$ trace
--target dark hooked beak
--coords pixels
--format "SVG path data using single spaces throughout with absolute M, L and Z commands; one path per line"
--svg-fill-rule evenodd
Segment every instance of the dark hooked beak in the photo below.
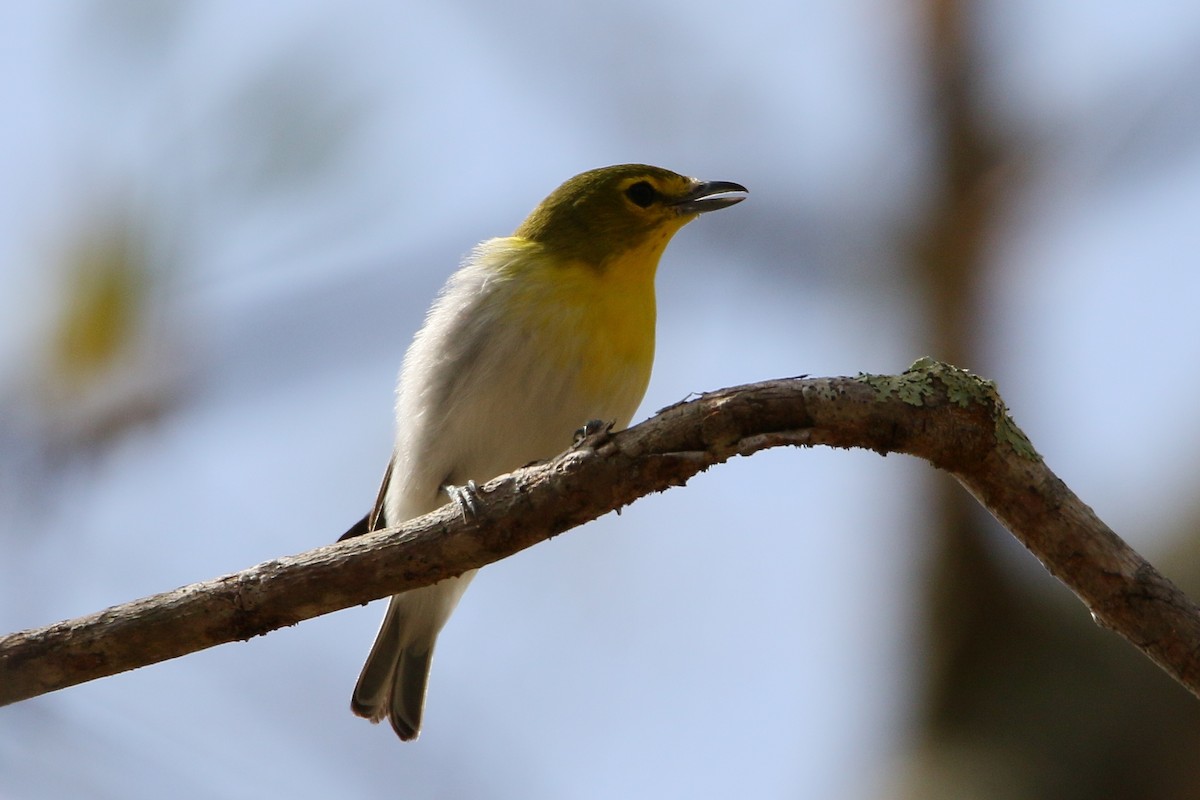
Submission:
M 710 182 L 699 182 L 688 194 L 671 204 L 680 214 L 699 214 L 728 207 L 737 203 L 746 198 L 748 191 L 745 187 L 737 183 L 725 181 L 712 181 Z

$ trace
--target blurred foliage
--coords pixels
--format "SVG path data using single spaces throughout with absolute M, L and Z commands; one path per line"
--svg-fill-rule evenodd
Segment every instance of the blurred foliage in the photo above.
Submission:
M 154 135 L 141 153 L 143 174 L 123 174 L 98 189 L 88 180 L 92 164 L 78 178 L 78 194 L 97 196 L 82 214 L 60 214 L 50 238 L 63 244 L 48 257 L 45 269 L 58 276 L 55 308 L 27 358 L 28 367 L 12 381 L 16 390 L 0 400 L 8 410 L 1 435 L 10 445 L 0 449 L 0 468 L 19 476 L 40 475 L 79 456 L 88 456 L 142 424 L 172 410 L 184 395 L 183 382 L 202 367 L 175 288 L 216 272 L 212 263 L 221 260 L 219 231 L 286 206 L 295 217 L 298 196 L 318 197 L 351 168 L 344 159 L 362 125 L 364 104 L 335 81 L 319 47 L 298 41 L 235 75 L 231 86 L 209 99 L 192 98 L 182 118 L 172 60 L 186 44 L 188 21 L 199 11 L 195 4 L 145 2 L 141 0 L 94 0 L 79 18 L 79 46 L 96 69 L 73 76 L 94 95 L 131 99 L 133 88 L 159 84 L 141 98 L 140 108 Z M 274 245 L 302 251 L 323 231 L 297 218 L 298 241 Z M 87 158 L 102 163 L 105 146 L 123 147 L 122 131 L 113 130 L 113 142 L 88 141 Z M 257 253 L 254 268 L 266 269 L 294 260 L 295 255 Z M 112 118 L 110 107 L 98 109 L 106 121 Z
M 81 231 L 81 239 L 65 259 L 62 269 L 66 277 L 63 293 L 64 307 L 52 331 L 48 367 L 50 380 L 73 391 L 98 378 L 132 347 L 144 317 L 151 277 L 130 225 L 122 221 L 115 221 Z
M 362 100 L 345 93 L 345 87 L 338 86 L 315 54 L 306 58 L 288 54 L 251 77 L 225 100 L 219 115 L 227 122 L 214 132 L 214 141 L 226 156 L 218 177 L 224 187 L 240 191 L 252 199 L 311 187 L 341 165 L 341 161 L 367 110 Z
M 98 212 L 62 234 L 68 243 L 53 268 L 61 275 L 57 314 L 52 315 L 43 339 L 45 343 L 24 382 L 25 391 L 14 401 L 20 413 L 22 447 L 9 455 L 43 467 L 25 474 L 27 480 L 117 440 L 132 429 L 158 417 L 173 406 L 178 396 L 182 367 L 176 360 L 177 333 L 165 329 L 160 314 L 155 313 L 160 273 L 150 263 L 146 236 L 128 213 Z

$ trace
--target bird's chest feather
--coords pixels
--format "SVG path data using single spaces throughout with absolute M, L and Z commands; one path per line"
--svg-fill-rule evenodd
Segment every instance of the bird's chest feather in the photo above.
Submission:
M 526 264 L 521 267 L 463 273 L 440 302 L 408 354 L 399 394 L 397 444 L 405 493 L 431 505 L 437 498 L 437 488 L 446 482 L 481 481 L 535 460 L 549 458 L 569 447 L 573 431 L 593 419 L 628 426 L 648 384 L 654 353 L 655 304 L 652 273 L 637 281 L 577 266 Z
M 656 317 L 653 276 L 633 276 L 579 267 L 567 269 L 539 289 L 543 296 L 530 307 L 538 309 L 528 318 L 530 337 L 537 340 L 542 359 L 564 380 L 564 392 L 576 393 L 582 401 L 613 408 L 616 416 L 631 416 L 639 402 L 648 382 L 654 357 Z

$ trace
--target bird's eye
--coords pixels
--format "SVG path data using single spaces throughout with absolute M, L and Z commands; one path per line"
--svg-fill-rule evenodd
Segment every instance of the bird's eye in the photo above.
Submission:
M 638 181 L 627 188 L 625 192 L 626 196 L 636 205 L 642 208 L 648 208 L 658 197 L 658 193 L 650 183 L 646 181 Z

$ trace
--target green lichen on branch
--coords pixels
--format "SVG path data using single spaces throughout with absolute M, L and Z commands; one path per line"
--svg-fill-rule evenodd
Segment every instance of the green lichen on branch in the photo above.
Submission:
M 882 375 L 859 373 L 856 379 L 874 389 L 880 399 L 896 398 L 909 405 L 924 406 L 926 399 L 935 395 L 936 390 L 925 373 L 917 368 L 927 361 L 934 363 L 931 359 L 924 357 L 913 364 L 910 368 L 900 375 Z
M 993 421 L 996 440 L 1007 444 L 1021 457 L 1040 461 L 1041 457 L 1026 436 L 1013 421 L 993 381 L 981 377 L 963 369 L 926 356 L 918 359 L 900 375 L 880 375 L 860 373 L 856 379 L 873 388 L 881 399 L 893 397 L 913 406 L 925 406 L 927 399 L 943 395 L 949 402 L 963 409 L 978 404 L 986 406 Z

